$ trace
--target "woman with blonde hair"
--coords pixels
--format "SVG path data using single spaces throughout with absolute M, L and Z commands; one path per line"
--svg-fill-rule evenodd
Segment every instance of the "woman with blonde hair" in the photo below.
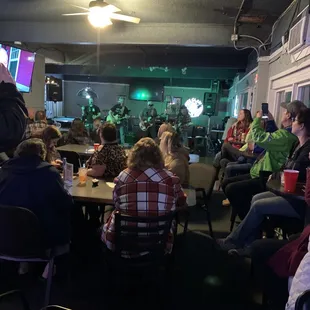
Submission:
M 158 146 L 152 138 L 143 138 L 134 145 L 129 155 L 128 162 L 128 168 L 122 171 L 114 181 L 115 185 L 113 197 L 115 209 L 106 223 L 103 228 L 102 236 L 102 240 L 112 252 L 115 248 L 115 212 L 119 212 L 124 215 L 133 216 L 161 216 L 173 211 L 177 208 L 185 206 L 186 202 L 186 198 L 178 178 L 164 168 L 164 163 L 162 155 Z M 145 251 L 142 253 L 133 253 L 123 252 L 121 253 L 124 258 L 131 258 L 149 254 Z M 170 234 L 166 249 L 169 254 L 171 252 L 173 243 L 173 228 L 171 228 Z
M 185 148 L 183 148 L 181 144 L 179 135 L 177 133 L 165 132 L 163 133 L 160 143 L 160 149 L 162 153 L 164 158 L 165 168 L 173 173 L 178 176 L 182 185 L 187 185 L 189 181 L 189 171 L 188 154 Z

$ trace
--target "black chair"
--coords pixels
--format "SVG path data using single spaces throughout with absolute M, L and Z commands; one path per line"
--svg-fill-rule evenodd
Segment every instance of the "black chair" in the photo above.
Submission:
M 130 270 L 149 268 L 153 270 L 162 265 L 166 265 L 167 262 L 166 247 L 170 230 L 172 226 L 172 222 L 175 217 L 175 212 L 170 212 L 162 216 L 154 216 L 142 217 L 138 216 L 134 217 L 120 214 L 119 212 L 115 212 L 115 252 L 109 254 L 112 254 L 112 263 L 117 265 L 117 269 Z M 136 253 L 138 257 L 132 258 L 122 258 L 122 252 Z M 137 253 L 142 253 L 144 252 L 148 254 L 141 256 Z
M 74 168 L 74 173 L 77 173 L 79 169 L 81 166 L 81 162 L 79 154 L 75 152 L 71 151 L 62 151 L 60 150 L 59 152 L 61 156 L 61 158 L 66 158 L 67 162 L 71 164 L 73 164 Z
M 259 178 L 260 178 L 261 188 L 261 192 L 265 192 L 266 190 L 266 184 L 270 175 L 273 173 L 269 171 L 260 171 Z M 233 229 L 235 224 L 236 218 L 238 214 L 236 210 L 233 208 L 232 208 L 230 220 L 230 233 Z
M 211 221 L 211 217 L 208 204 L 211 197 L 216 180 L 217 176 L 217 172 L 215 167 L 201 163 L 194 163 L 189 166 L 190 176 L 189 185 L 196 190 L 196 193 L 201 193 L 203 202 L 202 207 L 205 211 L 207 216 L 207 221 L 208 223 L 210 236 L 213 238 L 213 230 Z M 185 224 L 185 231 L 187 229 L 188 220 Z
M 309 309 L 310 301 L 310 290 L 308 290 L 304 292 L 297 298 L 295 305 L 295 310 L 300 310 Z
M 30 310 L 29 304 L 28 303 L 25 297 L 21 291 L 19 290 L 14 290 L 7 292 L 0 295 L 0 309 L 2 309 L 1 304 L 3 301 L 8 299 L 17 297 L 19 300 L 23 308 L 23 310 Z
M 0 259 L 8 261 L 21 262 L 45 262 L 49 264 L 46 290 L 45 295 L 44 306 L 49 305 L 50 295 L 53 273 L 55 255 L 53 249 L 49 250 L 50 254 L 48 255 L 42 239 L 42 229 L 38 218 L 29 210 L 24 208 L 9 206 L 4 206 L 0 205 Z M 66 253 L 59 253 L 56 255 L 61 255 Z
M 51 305 L 46 307 L 45 307 L 40 310 L 44 310 L 49 309 L 52 310 L 71 310 L 71 309 L 56 305 Z

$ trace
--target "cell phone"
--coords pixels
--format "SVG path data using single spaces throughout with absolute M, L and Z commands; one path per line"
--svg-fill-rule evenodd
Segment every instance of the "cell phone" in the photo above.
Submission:
M 262 103 L 262 117 L 263 119 L 267 119 L 268 117 L 269 112 L 269 108 L 268 103 Z

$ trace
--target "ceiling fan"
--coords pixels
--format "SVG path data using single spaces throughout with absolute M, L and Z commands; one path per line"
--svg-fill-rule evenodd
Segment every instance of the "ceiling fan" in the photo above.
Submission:
M 124 21 L 138 24 L 140 22 L 140 18 L 119 14 L 115 13 L 122 11 L 113 5 L 109 4 L 103 0 L 94 0 L 89 3 L 89 8 L 87 8 L 71 4 L 69 5 L 83 10 L 87 12 L 63 14 L 61 15 L 66 16 L 80 16 L 84 15 L 87 16 L 90 23 L 93 27 L 98 28 L 102 28 L 106 26 L 111 25 L 112 23 L 111 19 Z

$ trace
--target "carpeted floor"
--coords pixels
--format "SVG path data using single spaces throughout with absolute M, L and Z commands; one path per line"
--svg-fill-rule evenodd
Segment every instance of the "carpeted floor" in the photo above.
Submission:
M 157 282 L 145 283 L 139 278 L 139 284 L 127 286 L 128 290 L 124 290 L 119 283 L 115 284 L 109 277 L 97 241 L 90 245 L 82 263 L 69 263 L 72 267 L 72 278 L 69 285 L 66 279 L 55 278 L 53 285 L 51 304 L 57 304 L 77 310 L 120 309 L 118 308 L 135 309 L 224 309 L 250 310 L 261 309 L 255 299 L 259 300 L 253 288 L 248 262 L 242 259 L 237 259 L 229 257 L 224 253 L 217 250 L 212 239 L 208 235 L 208 227 L 205 220 L 205 212 L 197 207 L 192 210 L 188 234 L 184 237 L 180 231 L 176 241 L 176 251 L 173 275 L 166 279 L 158 277 Z M 44 283 L 38 280 L 38 276 L 17 276 L 15 271 L 16 265 L 2 264 L 2 270 L 0 276 L 0 292 L 15 288 L 21 288 L 25 294 L 33 310 L 40 309 L 44 294 Z M 228 235 L 230 210 L 221 206 L 223 193 L 214 193 L 210 206 L 213 227 L 216 237 Z M 0 310 L 19 310 L 17 298 L 0 304 Z

